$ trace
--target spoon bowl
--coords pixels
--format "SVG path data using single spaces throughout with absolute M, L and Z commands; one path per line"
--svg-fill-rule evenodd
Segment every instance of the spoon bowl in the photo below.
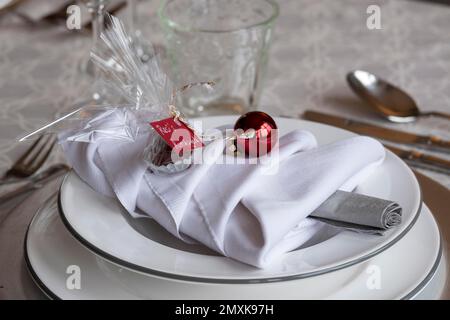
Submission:
M 445 118 L 450 120 L 450 115 L 438 112 L 430 112 L 424 113 L 420 111 L 416 103 L 411 96 L 401 89 L 374 75 L 366 71 L 360 70 L 351 71 L 347 76 L 347 81 L 351 88 L 361 99 L 365 101 L 379 113 L 392 122 L 402 123 L 415 121 L 418 117 L 425 116 L 436 116 Z

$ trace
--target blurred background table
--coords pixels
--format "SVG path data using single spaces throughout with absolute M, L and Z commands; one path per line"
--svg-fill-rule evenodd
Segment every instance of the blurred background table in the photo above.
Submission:
M 269 71 L 259 108 L 275 116 L 279 115 L 297 117 L 307 108 L 351 117 L 418 133 L 431 133 L 450 138 L 450 123 L 439 119 L 424 119 L 415 123 L 396 125 L 387 123 L 372 111 L 352 93 L 345 81 L 345 75 L 352 69 L 365 69 L 380 75 L 411 93 L 423 110 L 450 111 L 450 6 L 429 1 L 393 0 L 279 0 L 281 13 L 276 25 L 269 63 Z M 15 140 L 18 136 L 37 128 L 85 97 L 91 81 L 80 69 L 80 63 L 87 57 L 92 42 L 88 31 L 69 31 L 64 24 L 57 26 L 46 23 L 29 24 L 13 14 L 3 14 L 0 19 L 0 172 L 4 172 L 27 145 L 19 145 Z M 156 13 L 159 1 L 149 0 L 139 2 L 140 27 L 146 37 L 156 44 L 163 45 L 162 34 Z M 382 30 L 369 30 L 366 25 L 368 5 L 380 5 Z M 450 189 L 450 177 L 426 171 L 421 171 L 444 185 Z M 52 156 L 52 162 L 62 160 L 61 153 L 55 152 Z

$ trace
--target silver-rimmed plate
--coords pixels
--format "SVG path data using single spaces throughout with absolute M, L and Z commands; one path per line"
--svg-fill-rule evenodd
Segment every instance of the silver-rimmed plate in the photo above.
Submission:
M 420 188 L 414 175 L 403 161 L 388 151 L 385 161 L 368 179 L 358 186 L 357 192 L 373 196 L 397 201 L 403 208 L 403 221 L 401 225 L 387 232 L 385 236 L 372 236 L 344 231 L 336 233 L 335 228 L 325 228 L 310 245 L 285 254 L 283 258 L 266 269 L 257 269 L 216 254 L 201 246 L 188 245 L 174 238 L 150 219 L 143 221 L 127 219 L 127 214 L 116 201 L 100 195 L 79 179 L 75 173 L 69 174 L 62 185 L 59 200 L 61 215 L 66 226 L 77 239 L 96 254 L 126 268 L 152 275 L 190 281 L 197 281 L 215 283 L 244 283 L 284 281 L 315 276 L 347 267 L 368 259 L 390 247 L 405 235 L 413 225 L 419 215 L 421 204 Z M 276 118 L 281 134 L 300 128 L 311 131 L 316 137 L 319 144 L 324 144 L 353 136 L 350 132 L 321 124 L 300 120 Z M 212 128 L 234 123 L 236 117 L 210 117 L 201 119 L 204 128 Z
M 440 262 L 441 256 L 440 235 L 435 221 L 428 208 L 424 207 L 417 222 L 408 234 L 390 248 L 369 260 L 353 266 L 319 276 L 282 282 L 267 283 L 235 284 L 211 283 L 192 281 L 180 281 L 176 279 L 147 275 L 124 268 L 94 254 L 74 239 L 64 226 L 57 212 L 56 198 L 52 198 L 40 209 L 30 224 L 25 241 L 25 251 L 27 264 L 33 278 L 41 289 L 51 298 L 70 299 L 296 299 L 392 299 L 413 298 L 422 292 L 424 287 L 434 279 L 439 266 L 445 266 L 445 261 Z M 436 281 L 432 291 L 421 298 L 437 298 L 441 291 L 445 281 Z

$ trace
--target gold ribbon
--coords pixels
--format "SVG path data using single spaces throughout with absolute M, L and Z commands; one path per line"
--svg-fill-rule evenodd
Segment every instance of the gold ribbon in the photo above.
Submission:
M 174 90 L 172 94 L 170 104 L 173 105 L 173 102 L 179 93 L 182 93 L 187 90 L 193 87 L 198 86 L 204 86 L 208 88 L 210 88 L 214 86 L 216 84 L 212 81 L 209 81 L 205 82 L 196 82 L 185 85 L 180 88 Z

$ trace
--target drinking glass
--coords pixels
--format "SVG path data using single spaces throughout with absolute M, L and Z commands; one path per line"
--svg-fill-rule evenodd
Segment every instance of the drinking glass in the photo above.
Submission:
M 106 5 L 111 0 L 80 0 L 87 8 L 92 17 L 92 42 L 91 47 L 94 47 L 100 39 L 100 36 L 104 28 L 104 18 L 106 10 Z M 87 63 L 85 68 L 87 72 L 93 75 L 95 84 L 94 86 L 94 90 L 92 93 L 92 98 L 97 101 L 101 99 L 101 91 L 99 87 L 97 82 L 99 74 L 97 69 L 89 59 Z
M 135 52 L 142 62 L 146 62 L 150 59 L 150 55 L 149 44 L 145 41 L 141 31 L 138 25 L 139 25 L 137 7 L 137 0 L 127 0 L 127 14 L 128 16 L 126 20 L 127 31 L 129 32 L 130 36 L 130 40 L 132 45 Z
M 190 83 L 205 81 L 211 81 L 215 83 L 214 90 L 207 92 L 201 90 L 191 89 L 180 95 L 179 107 L 187 114 L 192 115 L 240 113 L 255 109 L 258 104 L 268 60 L 268 51 L 271 40 L 273 26 L 279 11 L 278 5 L 272 0 L 166 0 L 161 5 L 158 13 L 165 35 L 168 55 L 172 69 L 172 75 L 177 85 L 181 86 Z

